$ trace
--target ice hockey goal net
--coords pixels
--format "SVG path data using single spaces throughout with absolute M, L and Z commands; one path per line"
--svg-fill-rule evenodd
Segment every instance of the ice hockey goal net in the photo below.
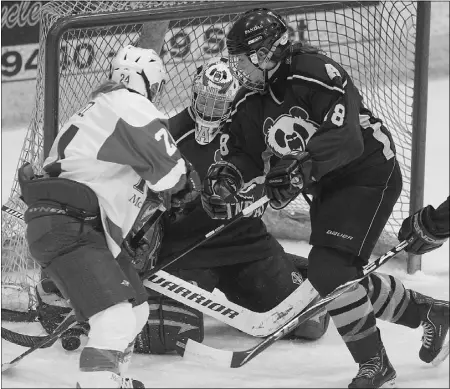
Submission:
M 46 4 L 42 11 L 40 25 L 40 45 L 38 63 L 35 108 L 18 165 L 29 160 L 38 171 L 58 129 L 74 112 L 87 102 L 90 90 L 106 78 L 110 60 L 122 45 L 139 43 L 147 23 L 168 21 L 168 28 L 164 36 L 162 55 L 170 77 L 160 108 L 171 116 L 189 104 L 189 94 L 192 77 L 197 66 L 212 56 L 226 55 L 225 36 L 238 13 L 256 7 L 254 2 L 188 2 L 183 3 L 127 1 L 54 1 Z M 421 205 L 423 189 L 423 151 L 425 126 L 429 28 L 429 6 L 424 2 L 403 2 L 366 1 L 358 2 L 258 2 L 258 6 L 270 7 L 285 16 L 293 39 L 304 41 L 319 47 L 346 68 L 359 88 L 367 105 L 382 119 L 393 134 L 404 179 L 403 191 L 378 246 L 379 252 L 395 243 L 396 233 L 403 218 Z M 33 287 L 39 279 L 37 266 L 30 257 L 25 239 L 23 221 L 9 214 L 2 213 L 2 308 L 29 312 L 34 303 Z M 265 218 L 271 230 L 278 238 L 307 239 L 309 234 L 308 209 L 305 201 L 300 198 L 278 214 L 269 210 Z M 7 206 L 21 213 L 25 209 L 19 198 L 19 188 L 15 180 Z

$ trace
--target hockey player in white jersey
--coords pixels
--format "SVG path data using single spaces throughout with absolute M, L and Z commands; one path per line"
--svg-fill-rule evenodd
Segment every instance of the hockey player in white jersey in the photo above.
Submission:
M 24 200 L 28 206 L 25 216 L 28 242 L 31 253 L 72 306 L 78 321 L 88 321 L 90 329 L 88 342 L 80 355 L 77 387 L 104 388 L 143 387 L 142 382 L 124 377 L 133 347 L 134 339 L 147 321 L 149 311 L 146 291 L 125 249 L 121 251 L 121 247 L 144 203 L 149 191 L 161 193 L 161 199 L 176 199 L 177 203 L 190 200 L 196 196 L 195 173 L 181 155 L 167 129 L 167 119 L 154 105 L 162 90 L 166 76 L 163 63 L 157 54 L 152 50 L 126 46 L 120 50 L 112 62 L 109 80 L 92 93 L 92 98 L 85 107 L 72 116 L 61 129 L 44 164 L 45 177 L 34 176 L 30 164 L 19 169 L 19 179 Z

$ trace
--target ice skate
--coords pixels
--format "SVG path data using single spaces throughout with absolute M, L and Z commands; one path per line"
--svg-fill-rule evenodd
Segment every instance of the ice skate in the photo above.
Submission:
M 144 384 L 140 381 L 132 379 L 133 378 L 124 377 L 109 371 L 100 371 L 98 372 L 93 372 L 85 373 L 83 378 L 77 382 L 76 387 L 77 389 L 88 388 L 114 388 L 118 389 L 123 388 L 134 388 L 145 389 Z
M 419 356 L 421 360 L 427 363 L 431 363 L 436 366 L 445 360 L 449 353 L 449 348 L 448 341 L 445 342 L 449 327 L 449 301 L 436 300 L 430 297 L 425 296 L 412 290 L 412 297 L 418 306 L 421 314 L 421 324 L 424 330 L 422 341 L 422 346 L 419 352 Z
M 383 344 L 377 354 L 364 363 L 359 364 L 359 372 L 349 385 L 348 388 L 396 388 L 395 378 L 396 380 L 396 372 L 390 362 L 386 354 L 385 348 L 384 348 Z

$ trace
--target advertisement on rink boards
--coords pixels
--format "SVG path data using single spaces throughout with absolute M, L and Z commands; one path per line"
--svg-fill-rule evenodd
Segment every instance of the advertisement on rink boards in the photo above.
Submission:
M 2 82 L 36 79 L 39 33 L 39 11 L 46 1 L 27 2 L 15 1 L 3 1 L 2 6 Z M 335 5 L 309 2 L 305 13 L 288 15 L 287 20 L 291 40 L 307 41 L 315 46 L 327 41 L 328 45 L 363 42 L 369 39 L 369 32 L 365 26 L 369 12 L 379 2 L 366 2 L 367 6 L 361 11 L 356 12 L 350 7 L 336 11 Z M 226 55 L 225 37 L 231 26 L 216 18 L 217 22 L 213 24 L 195 24 L 200 20 L 194 19 L 182 24 L 178 21 L 172 21 L 166 34 L 165 41 L 161 55 L 165 63 L 184 61 L 203 61 L 221 54 Z M 122 45 L 135 44 L 139 38 L 139 34 L 134 32 L 115 34 L 110 29 L 102 35 L 62 41 L 60 52 L 61 69 L 67 73 L 103 72 L 106 65 Z M 346 27 L 346 20 L 351 20 L 351 28 Z M 88 35 L 80 33 L 80 37 Z

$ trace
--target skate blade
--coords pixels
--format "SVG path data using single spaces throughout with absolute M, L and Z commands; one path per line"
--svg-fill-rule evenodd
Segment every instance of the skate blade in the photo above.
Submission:
M 449 341 L 447 341 L 443 346 L 441 350 L 434 360 L 430 363 L 435 367 L 439 366 L 448 356 L 449 354 Z
M 380 388 L 397 388 L 396 381 L 396 377 L 393 378 L 385 382 Z

